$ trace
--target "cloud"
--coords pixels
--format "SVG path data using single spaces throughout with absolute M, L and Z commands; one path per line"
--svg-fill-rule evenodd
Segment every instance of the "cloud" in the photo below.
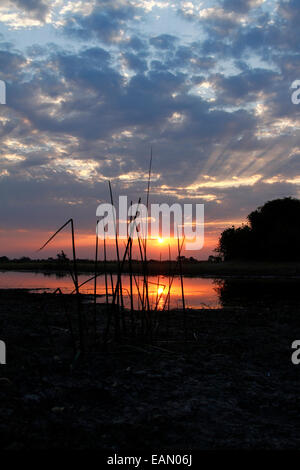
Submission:
M 276 72 L 266 69 L 252 68 L 235 75 L 229 76 L 224 76 L 217 74 L 212 81 L 218 92 L 218 98 L 223 104 L 228 103 L 236 105 L 245 104 L 248 102 L 257 102 L 262 93 L 266 96 L 273 88 L 274 83 L 280 79 L 280 75 Z
M 26 58 L 20 53 L 18 51 L 1 49 L 0 52 L 0 61 L 1 79 L 9 80 L 13 78 L 16 79 L 17 76 L 22 73 L 22 69 L 26 64 Z
M 159 49 L 168 50 L 172 49 L 175 47 L 175 43 L 177 39 L 174 35 L 164 34 L 154 37 L 153 36 L 150 40 L 150 44 L 155 47 Z
M 10 3 L 11 3 L 17 7 L 17 8 L 26 10 L 29 14 L 38 19 L 39 19 L 43 20 L 46 16 L 49 10 L 49 3 L 44 0 L 10 0 L 9 4 Z
M 135 72 L 140 73 L 142 73 L 146 71 L 148 67 L 147 64 L 146 60 L 142 57 L 139 56 L 139 55 L 128 52 L 124 54 L 124 58 L 126 62 L 127 67 Z
M 13 29 L 23 29 L 23 28 L 40 26 L 47 22 L 51 22 L 51 13 L 52 9 L 48 2 L 44 0 L 2 0 L 0 7 L 0 21 L 6 24 Z M 58 2 L 53 2 L 52 3 L 54 4 Z
M 224 9 L 224 10 L 233 11 L 239 13 L 248 13 L 251 9 L 259 6 L 263 4 L 265 0 L 223 0 L 222 5 Z
M 125 24 L 126 21 L 130 21 L 132 19 L 136 12 L 135 8 L 128 2 L 120 0 L 112 2 L 104 0 L 105 1 L 98 1 L 88 16 L 77 13 L 67 16 L 65 22 L 63 29 L 65 34 L 83 40 L 87 40 L 94 37 L 99 39 L 105 43 L 117 43 L 123 40 Z

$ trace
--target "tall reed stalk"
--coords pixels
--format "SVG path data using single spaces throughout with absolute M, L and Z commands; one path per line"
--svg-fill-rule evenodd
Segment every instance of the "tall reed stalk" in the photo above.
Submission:
M 73 275 L 72 277 L 76 293 L 77 299 L 77 311 L 78 315 L 79 335 L 79 347 L 80 345 L 79 352 L 84 350 L 84 331 L 83 318 L 81 308 L 80 296 L 78 280 L 77 262 L 76 253 L 75 237 L 74 228 L 74 223 L 72 217 L 56 231 L 43 245 L 38 251 L 42 251 L 56 236 L 60 232 L 67 226 L 70 224 L 71 228 L 72 249 L 73 259 Z

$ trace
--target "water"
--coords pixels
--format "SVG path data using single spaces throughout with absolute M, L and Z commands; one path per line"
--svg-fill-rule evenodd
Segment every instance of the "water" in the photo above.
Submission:
M 295 313 L 300 307 L 299 289 L 300 285 L 300 278 L 293 278 L 285 279 L 272 277 L 258 278 L 234 278 L 218 279 L 194 277 L 184 277 L 184 285 L 185 303 L 188 308 L 219 308 L 226 307 L 230 308 L 255 306 L 259 308 L 289 305 L 295 307 Z M 52 273 L 48 274 L 43 273 L 6 271 L 0 273 L 0 289 L 19 288 L 29 289 L 34 292 L 52 292 L 59 287 L 63 293 L 70 293 L 75 289 L 70 275 L 64 273 L 60 275 Z M 159 309 L 163 308 L 167 297 L 169 282 L 168 276 L 149 276 L 149 296 L 151 308 L 155 308 L 156 303 Z M 182 303 L 180 277 L 175 277 L 171 289 L 170 308 L 182 308 Z M 133 289 L 134 307 L 137 308 L 140 302 L 137 285 L 139 286 L 140 296 L 142 296 L 143 287 L 142 276 L 136 276 L 136 283 L 133 278 Z M 124 302 L 126 307 L 130 307 L 130 276 L 125 274 L 122 277 Z M 105 277 L 102 275 L 97 278 L 97 286 L 98 302 L 105 302 Z M 80 288 L 81 293 L 94 294 L 94 281 L 92 280 Z M 78 275 L 80 284 L 91 278 L 92 274 Z M 108 286 L 110 295 L 112 291 L 110 275 L 108 275 Z M 114 287 L 117 281 L 117 275 L 111 275 Z
M 37 291 L 38 292 L 49 292 L 53 291 L 59 287 L 63 293 L 69 293 L 73 291 L 74 287 L 71 277 L 67 275 L 50 274 L 27 272 L 19 272 L 8 271 L 0 273 L 0 289 L 17 288 L 23 288 Z M 186 307 L 191 308 L 219 308 L 220 304 L 219 295 L 217 289 L 218 285 L 214 279 L 202 278 L 194 278 L 184 277 L 184 290 Z M 149 276 L 149 298 L 151 307 L 155 307 L 158 302 L 158 308 L 162 308 L 166 300 L 169 287 L 169 280 L 168 276 Z M 170 308 L 182 307 L 181 289 L 180 278 L 175 276 L 171 289 Z M 125 274 L 122 278 L 124 298 L 125 306 L 130 307 L 130 302 L 129 296 L 130 288 L 130 276 Z M 135 307 L 137 307 L 139 297 L 137 285 L 139 285 L 140 295 L 142 295 L 142 276 L 136 276 L 136 283 L 133 279 L 133 294 Z M 102 275 L 97 278 L 97 294 L 104 295 L 97 300 L 100 302 L 105 302 L 105 277 Z M 81 292 L 87 294 L 93 294 L 94 290 L 94 281 L 92 280 L 80 289 Z M 80 284 L 92 277 L 92 274 L 79 275 L 79 282 Z M 109 292 L 111 293 L 111 279 L 109 274 L 108 279 Z M 117 276 L 113 274 L 113 284 L 116 286 Z

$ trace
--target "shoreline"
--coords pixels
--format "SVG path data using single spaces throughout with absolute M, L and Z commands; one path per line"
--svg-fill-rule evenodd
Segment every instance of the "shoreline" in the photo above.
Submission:
M 274 278 L 279 277 L 300 277 L 300 263 L 260 262 L 230 262 L 212 263 L 204 261 L 194 262 L 188 262 L 182 261 L 182 271 L 184 276 L 199 277 L 216 277 L 239 276 L 249 278 L 252 276 L 257 277 L 261 277 L 270 276 Z M 43 273 L 52 274 L 59 274 L 68 273 L 72 265 L 71 260 L 68 265 L 59 265 L 54 262 L 49 262 L 45 260 L 32 261 L 28 262 L 21 262 L 13 261 L 0 263 L 0 272 L 10 271 Z M 157 261 L 151 260 L 147 263 L 149 275 L 168 275 L 178 271 L 178 267 L 175 261 Z M 94 262 L 78 260 L 77 263 L 78 274 L 94 274 L 95 267 Z M 106 272 L 118 274 L 118 264 L 114 261 L 108 261 L 106 264 Z M 132 261 L 132 269 L 134 274 L 143 274 L 143 263 L 136 261 Z M 130 271 L 129 263 L 125 261 L 123 273 L 129 275 Z M 98 261 L 98 273 L 104 272 L 104 262 Z

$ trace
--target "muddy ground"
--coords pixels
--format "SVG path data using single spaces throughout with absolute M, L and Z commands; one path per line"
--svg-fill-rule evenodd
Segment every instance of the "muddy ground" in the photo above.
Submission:
M 294 449 L 300 446 L 300 366 L 291 364 L 292 342 L 300 337 L 300 324 L 299 305 L 277 304 L 273 307 L 248 304 L 248 308 L 192 311 L 186 314 L 186 340 L 184 344 L 183 317 L 182 312 L 171 312 L 160 320 L 159 331 L 147 344 L 138 334 L 133 338 L 129 329 L 116 343 L 113 333 L 104 349 L 101 330 L 105 324 L 105 316 L 100 307 L 97 313 L 98 334 L 95 339 L 93 333 L 93 306 L 84 304 L 83 309 L 90 331 L 85 354 L 75 359 L 68 322 L 61 297 L 17 291 L 0 291 L 0 340 L 5 341 L 7 349 L 7 365 L 0 365 L 0 447 L 4 449 L 46 449 L 57 448 L 80 449 L 144 450 L 173 449 Z M 76 327 L 75 300 L 65 296 L 64 301 Z

